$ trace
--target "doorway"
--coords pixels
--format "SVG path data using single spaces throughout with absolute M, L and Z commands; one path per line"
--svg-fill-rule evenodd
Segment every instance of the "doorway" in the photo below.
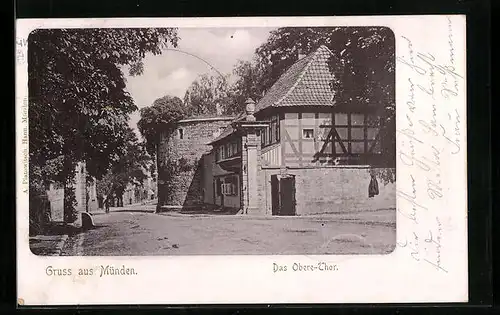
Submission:
M 296 214 L 295 182 L 295 175 L 271 175 L 271 195 L 272 211 L 272 215 L 291 216 L 295 216 Z

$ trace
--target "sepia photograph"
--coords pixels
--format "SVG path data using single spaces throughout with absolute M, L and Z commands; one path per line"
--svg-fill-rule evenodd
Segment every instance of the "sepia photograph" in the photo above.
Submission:
M 151 305 L 363 303 L 440 303 L 469 301 L 468 245 L 467 142 L 466 18 L 462 15 L 402 15 L 390 16 L 41 19 L 20 19 L 16 25 L 16 246 L 18 305 Z
M 396 247 L 396 183 L 395 40 L 393 32 L 387 27 L 338 27 L 222 28 L 119 28 L 35 29 L 28 37 L 29 195 L 30 249 L 35 255 L 91 256 L 215 255 L 389 254 Z

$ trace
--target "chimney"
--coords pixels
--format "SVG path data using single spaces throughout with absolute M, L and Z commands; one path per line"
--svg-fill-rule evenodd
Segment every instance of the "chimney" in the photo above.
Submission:
M 302 58 L 306 57 L 306 55 L 303 50 L 304 49 L 299 48 L 298 51 L 298 60 L 302 59 Z

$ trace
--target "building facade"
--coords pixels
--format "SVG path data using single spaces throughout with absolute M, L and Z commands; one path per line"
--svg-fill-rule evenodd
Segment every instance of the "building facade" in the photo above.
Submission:
M 192 204 L 207 204 L 239 209 L 242 213 L 266 215 L 300 215 L 330 212 L 345 212 L 396 207 L 396 194 L 395 183 L 381 181 L 376 195 L 368 194 L 368 186 L 377 179 L 377 174 L 395 173 L 395 155 L 389 157 L 382 152 L 384 141 L 380 131 L 384 123 L 380 109 L 369 104 L 338 104 L 335 100 L 335 92 L 329 87 L 333 77 L 328 64 L 332 53 L 323 45 L 318 50 L 300 59 L 285 72 L 257 104 L 248 99 L 246 112 L 229 121 L 225 121 L 225 127 L 219 136 L 206 144 L 207 138 L 216 135 L 207 131 L 203 141 L 203 153 L 191 154 L 177 147 L 180 143 L 170 139 L 169 154 L 192 158 L 202 165 L 199 174 L 185 179 L 203 191 L 202 198 Z M 179 178 L 170 176 L 172 183 L 180 188 Z M 178 130 L 185 129 L 186 123 L 181 121 Z M 186 198 L 184 193 L 176 197 Z M 219 121 L 218 129 L 224 121 Z M 186 191 L 185 185 L 180 191 Z
M 213 176 L 220 176 L 228 173 L 215 164 L 207 166 L 206 159 L 210 159 L 212 147 L 209 143 L 220 135 L 230 122 L 234 120 L 234 117 L 192 117 L 188 119 L 182 120 L 177 123 L 177 129 L 173 132 L 166 132 L 161 135 L 161 142 L 158 148 L 158 205 L 167 208 L 183 208 L 205 204 L 216 204 L 210 202 L 213 195 L 214 188 L 212 184 L 208 184 Z
M 84 162 L 80 162 L 76 165 L 75 172 L 75 179 L 74 183 L 76 202 L 77 200 L 76 211 L 81 212 L 93 212 L 98 209 L 98 205 L 96 188 L 96 184 L 95 180 L 91 181 L 87 179 L 87 174 L 86 165 Z M 59 184 L 51 183 L 47 192 L 48 197 L 51 209 L 51 219 L 55 222 L 62 222 L 64 219 L 64 188 Z
M 142 183 L 142 185 L 128 184 L 123 194 L 123 205 L 146 204 L 151 203 L 155 201 L 157 197 L 156 192 L 156 181 L 152 176 L 148 176 Z

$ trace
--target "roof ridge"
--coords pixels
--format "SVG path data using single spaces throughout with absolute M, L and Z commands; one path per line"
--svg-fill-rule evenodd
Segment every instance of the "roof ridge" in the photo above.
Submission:
M 282 97 L 277 101 L 273 103 L 273 106 L 277 106 L 280 103 L 288 96 L 294 91 L 297 86 L 302 80 L 305 74 L 317 56 L 319 55 L 322 48 L 326 48 L 329 53 L 334 54 L 324 45 L 320 45 L 312 55 L 311 59 L 309 60 L 304 68 L 300 74 L 299 77 L 289 90 L 285 93 L 283 97 Z

